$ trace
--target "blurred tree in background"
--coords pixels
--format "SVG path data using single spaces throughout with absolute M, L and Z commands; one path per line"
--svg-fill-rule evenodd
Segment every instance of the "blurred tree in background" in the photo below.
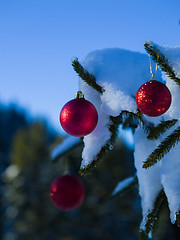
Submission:
M 55 163 L 51 164 L 50 153 L 53 147 L 63 141 L 63 137 L 59 137 L 42 121 L 27 121 L 26 114 L 14 108 L 1 112 L 0 127 L 1 125 L 1 152 L 6 158 L 6 165 L 3 175 L 3 182 L 1 182 L 1 224 L 1 240 L 84 240 L 117 240 L 121 239 L 126 240 L 131 240 L 138 239 L 138 228 L 141 217 L 140 200 L 137 193 L 137 188 L 127 193 L 125 197 L 110 199 L 111 194 L 118 181 L 134 174 L 135 170 L 133 164 L 133 150 L 128 148 L 119 138 L 115 146 L 106 156 L 98 168 L 90 175 L 83 177 L 78 175 L 82 146 L 80 145 L 70 151 Z M 49 195 L 49 188 L 52 181 L 63 173 L 67 159 L 69 162 L 69 167 L 72 174 L 76 175 L 83 181 L 86 191 L 86 195 L 84 203 L 78 208 L 72 211 L 66 212 L 61 211 L 52 204 Z M 173 228 L 168 222 L 168 214 L 165 214 L 157 235 L 157 240 L 172 239 L 170 240 L 178 239 L 172 229 Z M 6 114 L 11 115 L 7 118 Z
M 28 123 L 26 115 L 24 111 L 13 104 L 7 107 L 0 105 L 0 239 L 4 238 L 3 237 L 4 228 L 3 226 L 4 220 L 3 215 L 4 217 L 4 205 L 2 200 L 3 192 L 3 188 L 4 182 L 3 184 L 2 174 L 7 167 L 10 163 L 9 156 L 11 145 L 12 140 L 17 131 L 27 126 Z
M 9 107 L 5 107 L 1 105 L 0 106 L 0 151 L 1 167 L 2 170 L 2 164 L 4 168 L 5 167 L 9 164 L 9 153 L 11 145 L 12 140 L 14 136 L 19 129 L 22 129 L 28 125 L 28 122 L 27 117 L 24 110 L 21 109 L 14 105 L 10 105 Z

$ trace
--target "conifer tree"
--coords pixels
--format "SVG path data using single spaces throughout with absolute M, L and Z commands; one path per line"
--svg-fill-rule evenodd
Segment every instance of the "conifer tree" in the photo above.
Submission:
M 99 151 L 88 164 L 82 164 L 80 170 L 80 175 L 85 175 L 92 172 L 104 155 L 110 150 L 114 143 L 118 132 L 118 128 L 120 124 L 125 128 L 128 126 L 132 128 L 133 132 L 136 132 L 136 129 L 143 129 L 143 133 L 149 144 L 155 147 L 153 150 L 144 161 L 141 169 L 149 169 L 158 163 L 171 152 L 173 148 L 179 144 L 180 138 L 179 118 L 162 119 L 156 124 L 148 118 L 144 117 L 144 115 L 138 108 L 135 112 L 123 109 L 118 116 L 110 116 L 109 132 L 111 133 L 109 139 L 101 147 Z M 167 194 L 166 190 L 160 186 L 157 192 L 153 208 L 149 209 L 142 221 L 140 228 L 140 239 L 144 239 L 151 238 L 157 223 L 161 211 L 164 205 L 167 205 Z M 169 60 L 163 53 L 163 48 L 151 42 L 146 42 L 144 45 L 147 52 L 171 81 L 175 83 L 180 88 L 180 73 L 176 72 L 173 66 L 174 62 Z M 98 83 L 96 77 L 84 68 L 77 59 L 73 59 L 72 65 L 77 74 L 84 83 L 94 90 L 94 94 L 98 93 L 101 99 L 103 94 L 106 90 L 102 85 Z M 138 185 L 140 180 L 137 171 L 137 175 L 131 177 L 119 183 L 119 187 L 113 192 L 112 197 L 119 195 L 121 195 L 129 190 L 133 187 Z M 52 153 L 52 158 L 53 160 L 57 159 L 71 148 L 79 144 L 81 142 L 77 139 L 75 143 L 68 148 L 64 148 L 60 144 Z M 175 218 L 177 226 L 180 226 L 180 211 L 175 213 Z M 169 199 L 169 205 L 171 208 L 171 203 Z M 155 144 L 157 140 L 160 144 Z M 180 169 L 180 164 L 176 167 Z M 150 181 L 148 185 L 152 184 Z

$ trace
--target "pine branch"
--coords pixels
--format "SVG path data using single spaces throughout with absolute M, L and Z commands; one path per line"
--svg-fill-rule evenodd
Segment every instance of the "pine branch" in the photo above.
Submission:
M 137 107 L 137 109 L 136 113 L 126 111 L 122 111 L 122 114 L 126 116 L 125 121 L 123 121 L 123 128 L 127 127 L 126 126 L 127 123 L 132 119 L 133 119 L 135 123 L 136 122 L 138 121 L 138 125 L 141 125 L 143 128 L 145 133 L 147 134 L 151 131 L 154 126 L 154 124 L 150 122 L 145 119 L 143 114 Z M 124 126 L 125 124 L 125 127 Z
M 149 134 L 152 130 L 154 128 L 154 124 L 150 122 L 149 122 L 145 119 L 143 115 L 140 117 L 139 118 L 139 125 L 142 125 L 143 129 L 146 134 Z
M 100 161 L 107 152 L 110 151 L 116 139 L 118 131 L 119 125 L 123 123 L 123 118 L 129 116 L 129 114 L 132 114 L 134 118 L 136 117 L 137 119 L 137 115 L 135 113 L 126 111 L 122 111 L 119 116 L 115 117 L 110 116 L 111 122 L 110 127 L 109 125 L 109 130 L 112 134 L 111 133 L 111 137 L 108 142 L 104 145 L 96 156 L 94 160 L 84 168 L 82 169 L 80 169 L 79 173 L 82 175 L 86 175 L 91 173 L 94 168 L 98 165 Z
M 153 60 L 157 62 L 157 63 L 166 74 L 180 86 L 180 80 L 176 75 L 173 69 L 169 64 L 168 60 L 160 51 L 152 42 L 145 42 L 144 45 L 147 52 L 151 55 Z
M 112 134 L 111 137 L 107 143 L 102 147 L 100 151 L 96 156 L 94 160 L 84 168 L 82 170 L 81 168 L 79 172 L 81 175 L 85 175 L 90 174 L 93 169 L 97 166 L 104 155 L 109 151 L 110 151 L 116 139 L 118 131 L 118 128 L 120 124 L 123 124 L 124 120 L 125 119 L 131 117 L 129 118 L 134 119 L 135 123 L 138 119 L 140 125 L 141 124 L 142 124 L 145 131 L 149 133 L 150 129 L 152 128 L 152 124 L 148 122 L 145 120 L 140 112 L 135 113 L 124 110 L 124 111 L 121 112 L 119 116 L 115 117 L 110 116 L 111 121 L 111 125 L 109 126 L 109 130 Z
M 123 129 L 124 129 L 128 128 L 133 120 L 133 116 L 130 114 L 129 115 L 123 122 Z
M 154 125 L 146 120 L 143 115 L 139 109 L 138 108 L 136 113 L 130 112 L 125 110 L 121 112 L 122 118 L 123 129 L 127 127 L 128 126 L 133 127 L 131 128 L 135 128 L 139 125 L 142 125 L 143 128 L 146 133 L 148 134 L 150 131 L 154 126 Z
M 134 130 L 136 129 L 138 125 L 142 126 L 144 130 L 145 133 L 148 134 L 151 132 L 154 127 L 154 124 L 148 121 L 144 118 L 144 116 L 138 108 L 136 113 L 126 111 L 122 111 L 123 123 L 122 121 L 123 126 L 123 130 L 124 129 L 128 127 L 132 128 Z
M 118 187 L 118 185 L 115 189 L 110 198 L 111 199 L 113 199 L 117 197 L 117 196 L 121 196 L 120 197 L 127 193 L 128 192 L 134 187 L 138 184 L 137 176 L 135 175 L 134 177 L 128 178 L 120 182 L 120 183 L 117 185 L 122 184 L 122 188 L 120 188 L 117 192 L 116 189 Z M 127 184 L 124 182 L 128 181 L 128 183 Z
M 140 239 L 146 239 L 149 234 L 149 233 L 153 233 L 155 229 L 156 228 L 160 213 L 163 207 L 167 202 L 166 196 L 163 190 L 159 193 L 159 194 L 157 198 L 156 199 L 153 210 L 148 214 L 147 219 L 145 226 L 145 229 L 140 229 L 139 236 Z
M 122 123 L 123 127 L 123 129 L 130 128 L 132 128 L 134 131 L 137 127 L 139 122 L 138 119 L 138 118 L 136 114 L 130 112 L 126 113 L 124 111 L 124 114 L 122 114 L 123 119 Z
M 168 153 L 171 149 L 173 147 L 180 141 L 180 126 L 179 126 L 166 138 L 160 144 L 149 156 L 145 162 L 144 161 L 143 168 L 148 168 L 155 164 L 156 163 L 164 157 L 164 155 Z
M 117 136 L 118 128 L 120 123 L 121 125 L 122 121 L 122 118 L 121 113 L 119 116 L 115 117 L 110 117 L 112 123 L 109 127 L 109 131 L 112 133 L 111 137 L 107 143 L 102 147 L 100 151 L 92 162 L 85 167 L 86 168 L 80 169 L 79 173 L 82 175 L 86 175 L 91 173 L 91 171 L 95 168 L 102 158 L 107 152 L 111 150 Z
M 150 131 L 148 136 L 146 137 L 150 140 L 158 139 L 160 135 L 167 131 L 168 130 L 177 123 L 178 120 L 176 119 L 172 119 L 174 120 L 163 121 L 155 127 L 153 127 Z
M 102 94 L 104 91 L 104 90 L 101 86 L 96 83 L 96 79 L 94 75 L 91 74 L 83 68 L 83 66 L 79 63 L 78 59 L 74 59 L 76 60 L 73 60 L 72 65 L 74 69 L 80 78 L 82 78 L 86 83 L 97 91 Z

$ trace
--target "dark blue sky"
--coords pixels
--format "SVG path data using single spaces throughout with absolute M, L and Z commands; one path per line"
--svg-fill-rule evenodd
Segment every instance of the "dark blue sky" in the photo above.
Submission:
M 54 126 L 57 128 L 59 124 L 58 116 L 60 110 L 65 103 L 73 98 L 78 88 L 78 79 L 71 66 L 71 60 L 73 56 L 77 57 L 82 61 L 90 51 L 98 49 L 116 47 L 145 53 L 143 44 L 147 40 L 151 40 L 160 45 L 180 45 L 180 27 L 179 23 L 180 15 L 180 0 L 166 0 L 162 1 L 154 0 L 149 1 L 141 0 L 93 0 L 89 1 L 81 0 L 72 1 L 68 0 L 0 0 L 0 101 L 6 103 L 14 101 L 27 108 L 34 114 L 47 116 Z

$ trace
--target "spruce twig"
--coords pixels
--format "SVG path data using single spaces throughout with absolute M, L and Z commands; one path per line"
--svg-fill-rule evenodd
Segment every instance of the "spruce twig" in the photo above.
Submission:
M 143 115 L 139 109 L 138 108 L 136 113 L 135 113 L 124 110 L 121 113 L 122 117 L 122 121 L 123 127 L 124 129 L 127 125 L 128 123 L 131 127 L 133 124 L 133 127 L 137 127 L 137 123 L 139 125 L 142 125 L 143 128 L 146 133 L 149 134 L 149 133 L 154 126 L 151 122 L 149 122 L 145 119 Z
M 161 190 L 161 191 L 156 199 L 153 210 L 148 214 L 147 219 L 145 226 L 145 229 L 140 229 L 139 234 L 140 239 L 146 239 L 148 235 L 150 232 L 153 233 L 156 227 L 159 217 L 159 215 L 163 207 L 166 203 L 167 202 L 166 197 L 166 196 L 163 190 Z
M 110 116 L 111 123 L 109 127 L 109 131 L 112 133 L 111 137 L 108 142 L 104 145 L 96 156 L 94 160 L 84 168 L 82 169 L 80 169 L 79 173 L 82 175 L 86 175 L 91 173 L 91 172 L 99 163 L 102 158 L 107 152 L 111 150 L 111 148 L 113 145 L 115 141 L 117 136 L 118 130 L 119 125 L 123 123 L 123 118 L 125 117 L 129 117 L 129 114 L 132 114 L 134 118 L 136 117 L 137 119 L 137 115 L 135 113 L 126 111 L 122 111 L 119 116 L 115 117 Z
M 132 113 L 130 114 L 134 114 L 134 118 L 136 116 L 138 120 L 138 124 L 143 127 L 145 133 L 148 134 L 149 134 L 152 129 L 154 126 L 154 124 L 150 122 L 145 119 L 143 114 L 142 113 L 138 108 L 136 114 Z M 126 112 L 124 111 L 123 111 L 124 113 Z
M 91 173 L 91 172 L 97 165 L 105 154 L 105 153 L 109 151 L 114 143 L 117 136 L 118 128 L 120 123 L 121 125 L 122 121 L 122 118 L 121 113 L 119 116 L 115 117 L 110 117 L 112 123 L 111 124 L 109 127 L 110 132 L 112 133 L 111 137 L 107 143 L 102 147 L 100 151 L 92 162 L 85 167 L 86 168 L 80 169 L 79 173 L 82 175 L 86 175 Z
M 90 74 L 87 70 L 85 70 L 81 64 L 79 62 L 77 58 L 76 59 L 72 61 L 72 65 L 74 69 L 80 78 L 86 82 L 86 83 L 97 91 L 102 94 L 104 91 L 104 90 L 101 86 L 96 83 L 96 79 L 94 75 Z
M 179 126 L 166 138 L 162 141 L 156 149 L 150 154 L 145 162 L 144 161 L 143 168 L 148 168 L 155 164 L 159 160 L 161 160 L 164 156 L 166 154 L 171 150 L 171 148 L 175 146 L 180 140 L 180 126 Z
M 126 113 L 125 111 L 122 115 L 122 116 L 124 119 L 123 118 L 122 123 L 123 129 L 130 128 L 132 128 L 134 130 L 137 128 L 139 120 L 138 122 L 138 118 L 136 114 L 129 112 L 131 113 Z
M 115 117 L 110 116 L 111 122 L 110 127 L 109 125 L 109 130 L 112 134 L 111 137 L 108 142 L 104 145 L 96 156 L 90 164 L 89 164 L 84 168 L 79 171 L 81 175 L 85 175 L 90 174 L 92 170 L 96 167 L 104 155 L 110 150 L 114 143 L 117 136 L 118 130 L 119 125 L 126 121 L 126 118 L 129 118 L 134 119 L 135 123 L 138 119 L 140 125 L 141 124 L 142 124 L 145 130 L 145 131 L 149 133 L 150 129 L 152 128 L 151 123 L 150 123 L 145 120 L 140 112 L 135 113 L 124 110 L 124 111 L 121 112 L 119 116 Z
M 167 131 L 169 129 L 176 124 L 178 120 L 176 119 L 172 119 L 174 120 L 163 121 L 155 127 L 153 127 L 150 131 L 148 136 L 146 137 L 150 140 L 158 139 L 160 135 Z
M 143 115 L 140 117 L 139 118 L 139 124 L 142 125 L 143 129 L 146 134 L 149 134 L 152 130 L 154 128 L 154 124 L 150 122 L 149 122 L 145 119 Z
M 133 120 L 133 118 L 132 114 L 128 114 L 130 115 L 124 120 L 123 125 L 123 129 L 124 129 L 128 128 Z
M 173 69 L 169 64 L 168 60 L 160 51 L 152 42 L 145 42 L 144 45 L 147 52 L 151 55 L 153 60 L 157 62 L 157 63 L 166 74 L 180 86 L 180 80 L 176 75 Z

